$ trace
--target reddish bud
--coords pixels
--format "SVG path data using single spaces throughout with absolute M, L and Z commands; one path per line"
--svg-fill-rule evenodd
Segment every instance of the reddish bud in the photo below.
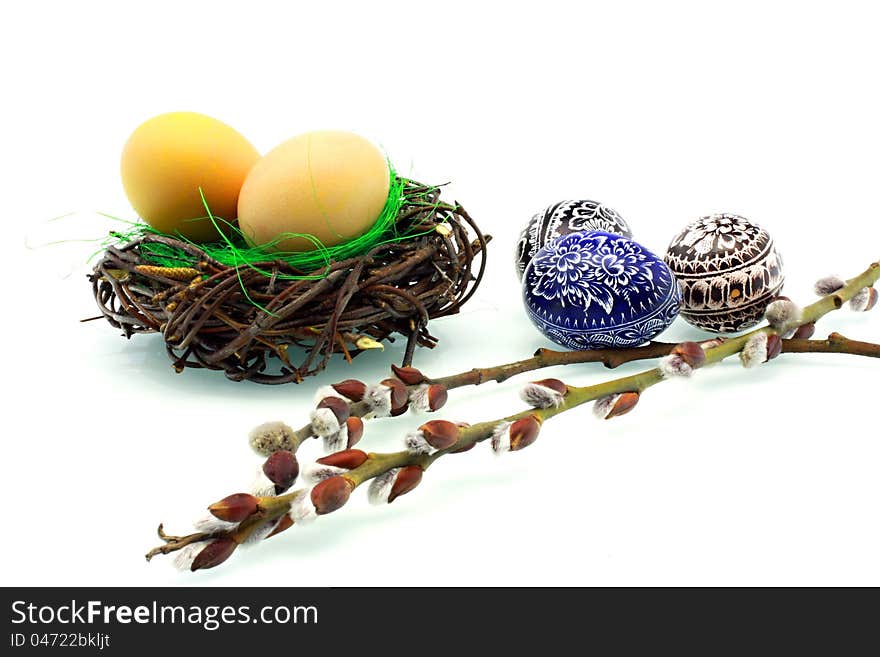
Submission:
M 337 393 L 353 401 L 361 401 L 363 398 L 366 391 L 366 384 L 358 380 L 352 379 L 347 379 L 331 386 Z
M 815 329 L 815 323 L 811 322 L 800 326 L 796 330 L 792 336 L 793 339 L 808 339 L 814 335 Z
M 401 380 L 394 378 L 389 378 L 381 381 L 380 384 L 388 387 L 391 391 L 391 404 L 392 410 L 399 409 L 407 404 L 408 400 L 408 393 L 406 387 Z
M 541 424 L 535 415 L 530 415 L 513 422 L 509 429 L 510 437 L 510 451 L 515 451 L 523 449 L 536 441 L 539 433 Z
M 343 506 L 348 500 L 353 489 L 353 483 L 349 480 L 342 476 L 337 475 L 328 478 L 317 484 L 311 491 L 310 496 L 317 515 L 325 515 L 337 510 Z
M 408 385 L 415 385 L 424 382 L 426 378 L 421 371 L 416 368 L 410 366 L 402 367 L 392 364 L 391 368 L 396 377 L 404 383 Z
M 782 347 L 782 339 L 776 334 L 768 334 L 767 339 L 767 361 L 774 359 L 781 353 Z
M 356 449 L 347 449 L 321 458 L 316 461 L 319 464 L 343 468 L 349 470 L 360 466 L 367 460 L 368 456 L 364 451 Z
M 237 493 L 229 496 L 209 506 L 208 509 L 211 514 L 220 519 L 229 522 L 240 522 L 256 512 L 258 508 L 259 499 L 252 495 L 245 493 Z
M 673 348 L 671 353 L 679 355 L 683 361 L 689 365 L 692 369 L 696 369 L 702 366 L 705 362 L 706 358 L 705 353 L 701 345 L 696 342 L 691 341 L 687 341 L 679 344 Z
M 422 468 L 418 466 L 408 466 L 403 468 L 397 475 L 391 489 L 388 499 L 388 503 L 393 502 L 396 498 L 409 492 L 415 488 L 421 481 L 423 472 Z
M 638 402 L 640 396 L 638 392 L 631 391 L 629 392 L 625 392 L 620 394 L 609 412 L 605 419 L 609 419 L 626 414 L 634 408 Z
M 406 413 L 409 409 L 409 403 L 407 402 L 402 406 L 397 408 L 393 408 L 390 412 L 390 417 L 397 417 Z
M 348 436 L 348 442 L 347 447 L 351 448 L 362 438 L 364 431 L 364 425 L 363 421 L 360 417 L 350 416 L 346 421 Z
M 868 300 L 866 305 L 863 311 L 866 312 L 874 308 L 878 301 L 878 291 L 873 287 L 868 287 Z
M 427 443 L 437 450 L 443 450 L 453 446 L 458 439 L 459 435 L 459 427 L 453 422 L 442 420 L 432 420 L 422 425 L 419 429 L 422 433 Z
M 284 514 L 281 518 L 276 526 L 271 533 L 266 536 L 267 539 L 280 533 L 290 528 L 294 523 L 293 519 L 291 518 L 289 514 Z
M 291 451 L 285 450 L 280 450 L 269 456 L 265 462 L 262 469 L 267 478 L 275 484 L 276 494 L 281 494 L 292 486 L 299 474 L 299 465 L 295 455 Z
M 230 557 L 238 545 L 231 537 L 222 537 L 212 541 L 201 550 L 194 559 L 190 568 L 193 572 L 199 570 L 212 568 L 222 563 Z
M 337 420 L 340 425 L 346 422 L 346 421 L 350 415 L 349 403 L 337 397 L 326 397 L 317 404 L 318 409 L 326 408 L 332 411 Z
M 551 378 L 541 380 L 532 382 L 533 383 L 550 389 L 562 395 L 568 394 L 568 386 L 559 379 Z
M 433 384 L 428 387 L 427 393 L 428 397 L 429 410 L 432 412 L 440 409 L 446 404 L 448 397 L 448 393 L 446 387 L 441 384 Z

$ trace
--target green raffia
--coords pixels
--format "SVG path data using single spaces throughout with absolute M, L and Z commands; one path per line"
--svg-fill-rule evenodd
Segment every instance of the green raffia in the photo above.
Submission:
M 402 207 L 406 204 L 420 201 L 431 192 L 432 188 L 413 193 L 406 191 L 406 179 L 400 178 L 392 168 L 388 200 L 378 219 L 365 234 L 332 247 L 326 247 L 313 235 L 297 233 L 284 233 L 271 242 L 255 246 L 249 245 L 238 227 L 223 219 L 213 216 L 202 193 L 207 216 L 196 220 L 211 220 L 223 239 L 209 243 L 197 243 L 179 234 L 167 235 L 144 223 L 125 222 L 131 226 L 123 231 L 112 231 L 102 247 L 131 241 L 148 234 L 163 235 L 195 245 L 209 256 L 225 266 L 234 267 L 246 266 L 268 277 L 273 274 L 255 265 L 269 261 L 281 261 L 300 271 L 313 273 L 293 274 L 277 274 L 277 278 L 291 280 L 320 279 L 326 276 L 331 263 L 360 255 L 380 245 L 408 240 L 430 232 L 432 228 L 426 230 L 417 225 L 398 227 L 397 218 Z M 173 267 L 192 265 L 197 261 L 196 257 L 173 245 L 151 242 L 146 242 L 138 246 L 139 253 L 146 263 L 160 266 Z M 275 245 L 289 238 L 303 238 L 312 242 L 316 248 L 310 251 L 290 252 L 272 250 Z

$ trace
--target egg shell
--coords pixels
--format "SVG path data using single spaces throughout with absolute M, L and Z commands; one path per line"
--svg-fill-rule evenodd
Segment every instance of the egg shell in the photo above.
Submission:
M 600 231 L 583 231 L 558 237 L 540 249 L 528 265 L 523 277 L 523 299 L 530 319 L 541 332 L 555 343 L 574 349 L 582 349 L 637 346 L 651 340 L 670 325 L 678 314 L 681 298 L 680 289 L 672 273 L 660 257 L 636 242 L 622 236 Z
M 738 215 L 722 213 L 703 217 L 689 224 L 674 237 L 664 258 L 681 284 L 683 296 L 681 316 L 694 326 L 711 332 L 728 333 L 744 330 L 760 322 L 768 305 L 780 292 L 784 283 L 783 261 L 769 233 L 761 227 Z
M 549 206 L 533 216 L 521 233 L 516 247 L 515 264 L 518 277 L 521 279 L 526 267 L 537 251 L 546 244 L 561 235 L 588 230 L 597 230 L 632 238 L 631 230 L 625 220 L 613 209 L 599 202 L 590 200 L 564 200 Z
M 259 153 L 244 137 L 228 125 L 208 116 L 191 112 L 171 112 L 151 118 L 137 128 L 124 146 L 121 161 L 121 176 L 126 195 L 139 216 L 151 226 L 164 233 L 173 234 L 177 232 L 193 241 L 208 242 L 220 237 L 208 215 L 199 191 L 200 187 L 213 216 L 231 222 L 235 220 L 240 189 L 249 170 L 259 158 Z
M 352 133 L 336 131 L 318 131 L 297 136 L 283 143 L 268 153 L 253 167 L 243 185 L 238 206 L 239 226 L 246 239 L 254 245 L 269 245 L 285 233 L 309 234 L 315 237 L 325 246 L 334 246 L 366 233 L 380 216 L 387 201 L 390 185 L 390 172 L 387 159 L 377 147 L 364 138 Z M 279 241 L 269 248 L 286 251 L 307 251 L 315 249 L 316 245 L 306 238 L 290 237 Z

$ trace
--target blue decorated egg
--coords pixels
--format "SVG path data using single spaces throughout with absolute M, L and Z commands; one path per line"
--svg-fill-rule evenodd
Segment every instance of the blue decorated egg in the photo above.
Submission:
M 636 346 L 651 340 L 670 325 L 679 313 L 682 292 L 670 269 L 662 259 L 638 243 L 622 236 L 599 231 L 573 233 L 556 238 L 538 251 L 528 265 L 523 276 L 523 298 L 529 317 L 541 332 L 557 344 L 574 349 L 581 349 Z

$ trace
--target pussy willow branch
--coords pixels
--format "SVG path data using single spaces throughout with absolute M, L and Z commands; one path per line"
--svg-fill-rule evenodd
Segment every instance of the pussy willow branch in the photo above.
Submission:
M 539 349 L 533 357 L 495 367 L 477 368 L 449 376 L 428 379 L 427 383 L 441 384 L 450 389 L 471 385 L 479 385 L 493 381 L 500 383 L 518 374 L 550 367 L 594 362 L 601 363 L 611 370 L 626 363 L 662 357 L 668 355 L 678 343 L 652 341 L 645 346 L 623 349 L 604 349 L 577 351 L 559 351 L 543 348 Z M 843 345 L 830 338 L 839 334 L 832 334 L 828 340 L 782 339 L 782 353 L 846 353 L 880 358 L 874 344 L 849 340 Z M 846 351 L 840 350 L 841 345 Z
M 667 356 L 678 343 L 653 341 L 643 346 L 621 349 L 598 349 L 575 351 L 560 351 L 544 348 L 538 349 L 532 357 L 492 367 L 476 368 L 455 374 L 437 378 L 427 378 L 425 383 L 442 385 L 448 390 L 472 385 L 476 386 L 493 381 L 500 383 L 516 375 L 549 367 L 588 363 L 602 363 L 606 368 L 613 369 L 627 363 Z M 879 357 L 872 344 L 847 340 L 846 351 L 841 351 L 832 336 L 827 340 L 782 339 L 782 353 L 847 353 L 872 357 Z M 294 432 L 292 451 L 296 451 L 303 442 L 314 435 L 309 423 Z M 352 402 L 349 406 L 351 416 L 366 417 L 372 408 L 365 402 Z M 853 285 L 859 285 L 857 279 L 853 279 Z M 754 331 L 741 337 L 748 338 Z M 827 313 L 827 308 L 817 318 Z M 858 345 L 865 345 L 860 352 Z
M 431 454 L 414 453 L 407 451 L 388 453 L 370 453 L 363 464 L 346 472 L 344 477 L 356 487 L 395 468 L 417 466 L 425 470 L 441 457 L 457 452 L 490 438 L 499 422 L 513 422 L 531 415 L 541 422 L 589 402 L 618 393 L 641 392 L 666 379 L 658 366 L 632 375 L 584 387 L 569 387 L 561 403 L 557 407 L 528 409 L 502 418 L 459 428 L 456 442 L 449 447 Z M 167 554 L 195 541 L 223 535 L 231 537 L 236 543 L 243 543 L 254 531 L 268 522 L 274 521 L 290 511 L 291 504 L 306 491 L 298 489 L 287 494 L 261 499 L 259 512 L 249 517 L 232 531 L 174 537 L 165 535 L 160 526 L 160 536 L 165 543 L 147 553 L 147 560 L 159 553 Z M 880 277 L 880 263 L 875 262 L 866 270 L 849 281 L 843 288 L 803 308 L 800 324 L 813 323 L 830 312 L 838 309 L 863 288 L 872 286 Z M 833 332 L 827 340 L 790 340 L 790 352 L 816 353 L 848 353 L 877 357 L 880 345 L 851 341 Z M 706 364 L 717 363 L 740 352 L 752 336 L 761 333 L 778 334 L 774 328 L 766 326 L 751 331 L 705 350 Z

